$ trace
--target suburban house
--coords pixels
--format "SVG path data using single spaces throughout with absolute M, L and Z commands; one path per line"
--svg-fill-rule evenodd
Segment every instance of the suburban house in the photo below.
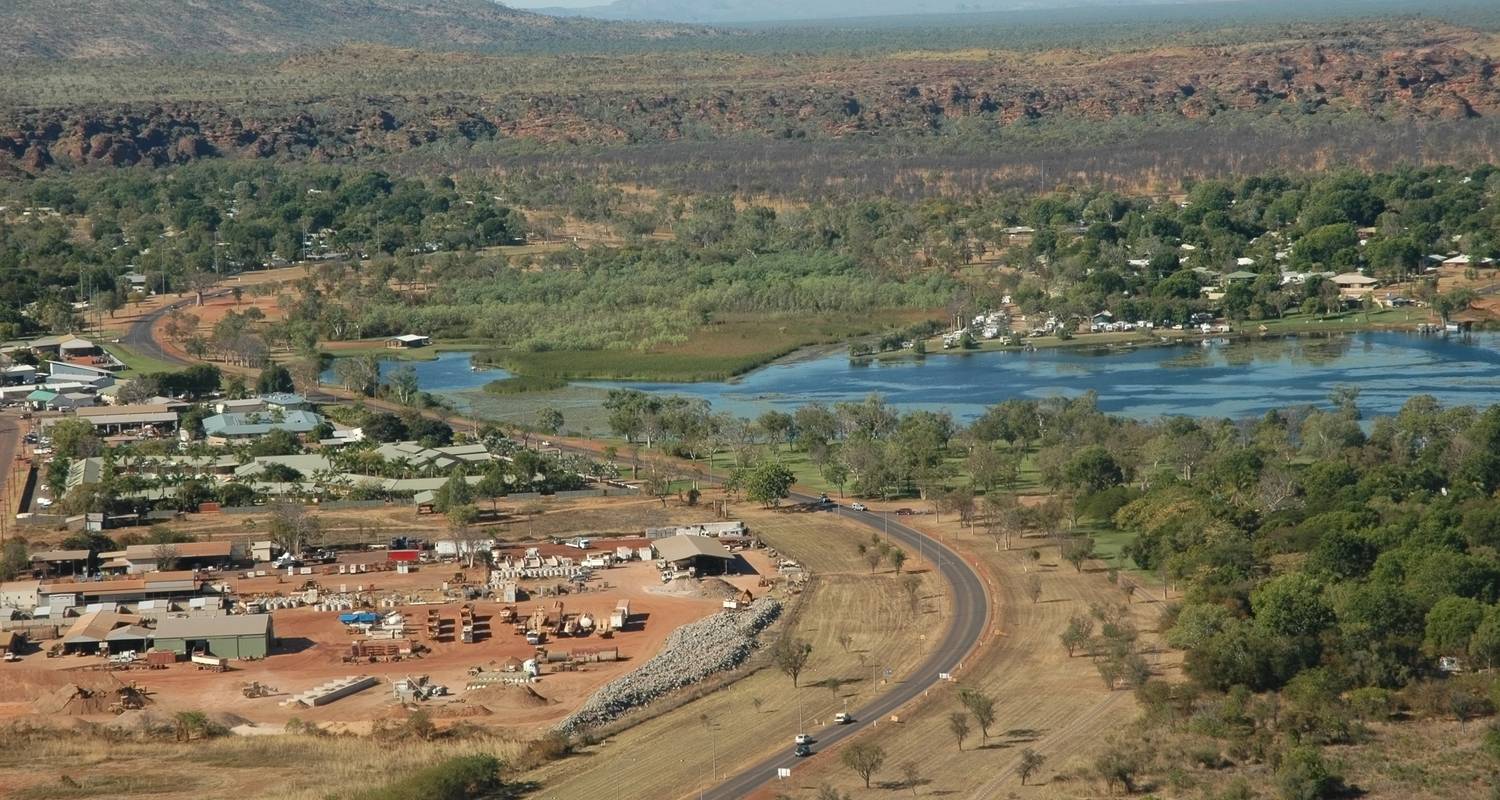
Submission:
M 61 392 L 50 389 L 36 389 L 26 395 L 25 402 L 35 410 L 56 411 L 65 411 L 97 405 L 98 398 L 94 394 L 77 391 Z
M 1362 296 L 1372 290 L 1378 284 L 1377 280 L 1357 272 L 1347 272 L 1333 276 L 1331 279 L 1341 292 L 1348 296 Z
M 317 414 L 303 409 L 284 412 L 275 411 L 265 412 L 230 412 L 218 414 L 203 420 L 203 427 L 207 441 L 212 444 L 222 444 L 259 438 L 277 429 L 301 436 L 312 432 L 323 423 L 323 418 Z
M 389 349 L 402 349 L 424 347 L 430 345 L 431 341 L 430 337 L 426 336 L 411 334 L 404 334 L 390 337 L 385 340 L 385 346 Z
M 1466 254 L 1461 254 L 1442 259 L 1441 265 L 1447 267 L 1455 267 L 1464 268 L 1472 266 L 1490 267 L 1494 265 L 1495 259 L 1486 257 L 1476 258 Z
M 311 410 L 312 405 L 308 399 L 302 395 L 293 393 L 274 393 L 252 398 L 218 400 L 214 407 L 219 414 L 238 413 L 246 414 L 260 412 L 306 410 Z

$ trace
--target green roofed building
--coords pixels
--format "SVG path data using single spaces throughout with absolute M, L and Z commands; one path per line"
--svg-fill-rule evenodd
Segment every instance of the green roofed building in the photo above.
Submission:
M 271 616 L 267 614 L 191 617 L 168 617 L 160 620 L 153 637 L 153 647 L 185 655 L 200 651 L 213 656 L 232 659 L 263 658 L 270 654 L 274 641 Z
M 209 440 L 221 442 L 259 438 L 276 429 L 299 435 L 310 433 L 323 423 L 323 418 L 318 414 L 304 410 L 291 410 L 283 412 L 226 412 L 203 419 L 204 433 Z

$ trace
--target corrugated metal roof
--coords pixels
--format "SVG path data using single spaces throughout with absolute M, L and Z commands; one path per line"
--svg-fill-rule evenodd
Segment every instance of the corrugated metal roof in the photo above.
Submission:
M 314 413 L 301 410 L 290 410 L 283 413 L 279 421 L 274 414 L 263 412 L 242 413 L 236 412 L 228 412 L 203 419 L 205 434 L 212 436 L 234 436 L 263 435 L 273 430 L 283 430 L 294 433 L 305 433 L 310 432 L 322 423 L 322 418 Z
M 236 615 L 212 617 L 166 617 L 159 622 L 155 635 L 157 639 L 199 639 L 226 636 L 264 636 L 271 632 L 271 616 L 266 614 L 252 615 Z
M 42 551 L 31 555 L 31 561 L 69 561 L 86 560 L 89 556 L 90 551 L 86 549 L 72 549 L 70 550 L 60 550 Z
M 656 541 L 654 544 L 659 556 L 667 561 L 676 561 L 696 557 L 707 557 L 731 560 L 736 557 L 729 553 L 720 542 L 711 537 L 687 535 L 679 535 Z

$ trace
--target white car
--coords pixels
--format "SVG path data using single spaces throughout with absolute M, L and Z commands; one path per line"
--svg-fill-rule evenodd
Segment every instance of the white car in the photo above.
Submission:
M 867 507 L 863 504 L 857 502 L 850 505 L 850 509 L 857 512 L 862 512 L 867 511 Z
M 811 738 L 808 734 L 802 733 L 798 733 L 794 738 L 794 744 L 799 745 L 807 745 L 811 743 Z
M 841 725 L 848 724 L 854 720 L 847 712 L 837 712 L 834 717 L 834 723 Z

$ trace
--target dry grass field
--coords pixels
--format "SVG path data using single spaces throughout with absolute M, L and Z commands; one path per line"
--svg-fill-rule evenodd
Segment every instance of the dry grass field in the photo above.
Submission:
M 356 788 L 366 788 L 383 780 L 455 756 L 483 753 L 514 759 L 524 747 L 518 739 L 487 736 L 460 740 L 403 740 L 397 745 L 364 737 L 295 735 L 221 738 L 183 743 L 102 738 L 81 733 L 18 735 L 7 732 L 6 746 L 0 749 L 0 796 L 9 800 L 73 800 L 147 797 L 168 800 L 215 797 L 240 799 L 322 800 Z
M 1098 783 L 1057 779 L 1058 772 L 1073 773 L 1108 744 L 1108 734 L 1127 725 L 1136 715 L 1137 704 L 1128 689 L 1108 690 L 1088 656 L 1069 657 L 1058 638 L 1072 615 L 1086 613 L 1092 603 L 1123 604 L 1126 597 L 1102 572 L 1078 571 L 1061 560 L 1056 547 L 1017 539 L 1009 551 L 996 551 L 992 540 L 959 529 L 957 524 L 920 515 L 914 525 L 954 543 L 977 559 L 996 596 L 997 610 L 996 637 L 972 662 L 965 665 L 953 687 L 933 691 L 929 700 L 907 709 L 903 722 L 863 734 L 858 741 L 874 742 L 887 753 L 884 766 L 874 779 L 881 789 L 864 790 L 862 781 L 833 757 L 814 759 L 794 775 L 792 786 L 777 786 L 775 790 L 809 798 L 825 782 L 857 798 L 887 796 L 894 790 L 908 791 L 899 767 L 908 762 L 916 764 L 920 776 L 916 790 L 922 796 L 961 798 L 1001 798 L 1015 795 L 1042 798 L 1100 797 L 1104 791 Z M 973 687 L 995 698 L 997 720 L 986 743 L 975 725 L 961 752 L 948 726 L 949 714 L 962 708 L 956 696 L 960 687 Z M 1155 619 L 1161 603 L 1137 591 L 1130 609 L 1145 648 L 1155 651 Z M 1023 790 L 1016 769 L 1024 748 L 1031 748 L 1048 758 L 1041 771 Z M 1149 653 L 1156 674 L 1174 674 L 1179 659 L 1168 653 Z M 1032 573 L 1040 578 L 1042 593 L 1034 604 L 1024 589 Z M 1041 558 L 1033 563 L 1029 551 L 1040 548 Z

